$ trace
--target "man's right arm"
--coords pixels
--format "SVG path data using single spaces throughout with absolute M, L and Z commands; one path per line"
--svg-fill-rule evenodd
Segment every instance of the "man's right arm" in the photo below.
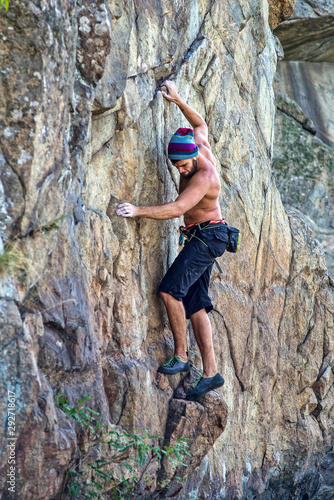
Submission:
M 116 214 L 125 217 L 141 217 L 162 220 L 179 217 L 198 204 L 201 199 L 205 196 L 210 186 L 210 178 L 206 173 L 200 175 L 198 174 L 194 175 L 184 190 L 180 194 L 175 201 L 161 205 L 153 206 L 136 206 L 129 203 L 123 203 L 117 206 Z
M 130 203 L 124 202 L 117 206 L 116 214 L 125 217 L 137 217 L 150 218 L 160 220 L 164 220 L 179 217 L 183 214 L 181 206 L 177 203 L 177 199 L 173 202 L 167 203 L 162 205 L 150 206 L 136 206 Z

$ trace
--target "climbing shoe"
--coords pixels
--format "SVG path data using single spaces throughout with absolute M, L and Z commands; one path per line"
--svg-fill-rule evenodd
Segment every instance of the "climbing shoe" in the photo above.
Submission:
M 158 368 L 158 372 L 168 374 L 175 374 L 181 372 L 186 372 L 190 371 L 190 363 L 188 359 L 185 363 L 178 356 L 174 355 L 169 361 L 162 365 Z
M 211 377 L 200 377 L 196 383 L 194 387 L 190 392 L 186 394 L 186 399 L 190 401 L 197 401 L 207 394 L 207 393 L 224 385 L 224 379 L 218 372 L 215 376 Z

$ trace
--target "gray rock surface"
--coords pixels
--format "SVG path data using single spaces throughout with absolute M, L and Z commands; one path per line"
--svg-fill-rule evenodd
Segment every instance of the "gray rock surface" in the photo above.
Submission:
M 330 15 L 324 15 L 310 18 L 306 17 L 295 19 L 291 19 L 284 22 L 275 29 L 275 34 L 280 40 L 283 46 L 285 60 L 290 61 L 334 62 L 334 51 L 333 44 L 334 36 L 333 9 Z
M 333 0 L 297 0 L 296 7 L 294 13 L 289 19 L 282 23 L 276 28 L 275 33 L 282 43 L 284 50 L 284 56 L 286 61 L 301 61 L 334 62 L 334 51 L 333 47 L 334 37 L 334 4 Z
M 316 131 L 316 135 L 326 144 L 334 148 L 334 122 L 333 118 L 334 112 L 334 63 L 317 63 L 293 61 L 280 61 L 278 68 L 278 72 L 280 80 L 280 88 L 283 93 L 295 101 L 302 109 L 306 115 L 313 121 Z
M 293 19 L 281 25 L 275 32 L 283 44 L 285 57 L 278 65 L 279 85 L 280 93 L 277 98 L 278 108 L 275 129 L 275 137 L 274 168 L 279 189 L 285 206 L 296 209 L 313 230 L 317 239 L 321 242 L 325 251 L 329 273 L 333 276 L 334 270 L 333 189 L 333 152 L 334 142 L 334 124 L 333 120 L 334 104 L 334 90 L 333 86 L 334 64 L 329 52 L 323 57 L 325 49 L 333 46 L 333 38 L 330 32 L 334 25 L 334 5 L 330 2 L 298 2 Z M 317 23 L 316 37 L 312 31 L 313 23 Z M 320 26 L 323 22 L 328 24 L 328 30 Z M 312 50 L 305 58 L 304 56 L 312 45 Z M 318 51 L 316 39 L 320 43 Z M 331 62 L 317 62 L 322 60 Z M 327 42 L 323 37 L 328 37 Z
M 83 2 L 36 0 L 30 3 L 14 1 L 0 19 L 4 59 L 1 98 L 0 250 L 9 250 L 24 263 L 25 272 L 3 264 L 1 268 L 0 311 L 2 352 L 1 417 L 1 486 L 4 498 L 11 498 L 6 486 L 8 421 L 7 416 L 7 390 L 16 393 L 16 495 L 24 500 L 69 498 L 61 489 L 65 472 L 77 459 L 80 449 L 80 429 L 55 406 L 53 395 L 59 390 L 67 395 L 72 405 L 83 396 L 92 395 L 91 407 L 102 414 L 106 420 L 132 431 L 138 428 L 169 437 L 192 431 L 193 460 L 189 474 L 181 471 L 184 480 L 178 492 L 174 482 L 168 494 L 174 498 L 289 498 L 321 498 L 332 489 L 334 397 L 333 377 L 334 360 L 334 291 L 324 263 L 323 254 L 310 229 L 295 215 L 285 211 L 271 175 L 275 109 L 274 83 L 278 45 L 268 26 L 269 5 L 265 0 L 226 2 L 133 1 Z M 183 97 L 206 118 L 223 185 L 220 202 L 225 219 L 242 230 L 243 244 L 239 254 L 222 257 L 223 274 L 214 271 L 211 289 L 214 305 L 211 315 L 218 366 L 226 381 L 224 388 L 195 404 L 173 397 L 182 377 L 157 377 L 156 369 L 172 352 L 171 334 L 156 290 L 164 272 L 177 254 L 178 221 L 126 220 L 115 216 L 115 207 L 120 200 L 144 204 L 164 203 L 176 197 L 178 177 L 166 157 L 167 142 L 177 127 L 187 125 L 180 111 L 164 101 L 157 88 L 165 77 L 174 78 Z M 189 350 L 192 363 L 200 369 L 199 354 L 189 330 Z M 178 416 L 171 427 L 169 412 L 172 407 Z M 159 492 L 144 490 L 139 495 L 149 498 Z M 152 485 L 160 474 L 157 467 Z
M 309 128 L 299 121 L 301 115 L 297 116 L 291 112 L 291 99 L 280 96 L 275 128 L 275 144 L 273 166 L 276 178 L 277 185 L 280 192 L 285 206 L 296 211 L 312 229 L 316 237 L 322 245 L 325 252 L 326 262 L 330 276 L 334 276 L 334 201 L 333 196 L 334 150 L 328 146 L 310 132 Z M 285 107 L 282 102 L 288 103 Z
M 334 11 L 334 0 L 315 0 L 309 1 L 301 0 L 297 0 L 296 7 L 291 19 L 311 18 L 316 18 L 320 16 L 333 15 Z

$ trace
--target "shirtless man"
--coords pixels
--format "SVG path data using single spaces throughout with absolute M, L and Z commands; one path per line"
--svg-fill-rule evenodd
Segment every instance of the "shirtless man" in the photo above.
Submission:
M 174 356 L 157 370 L 162 373 L 171 374 L 190 371 L 186 345 L 186 318 L 190 318 L 196 340 L 200 350 L 203 364 L 203 375 L 186 397 L 189 400 L 197 401 L 208 392 L 224 385 L 224 379 L 217 371 L 212 339 L 211 325 L 207 313 L 213 309 L 208 293 L 209 282 L 214 259 L 224 253 L 228 240 L 228 234 L 218 203 L 220 188 L 220 180 L 215 167 L 216 161 L 211 152 L 211 148 L 208 142 L 208 128 L 203 118 L 181 99 L 173 82 L 167 80 L 162 84 L 168 91 L 161 93 L 165 99 L 175 103 L 181 110 L 193 129 L 181 128 L 173 135 L 168 147 L 168 157 L 180 173 L 179 195 L 175 201 L 156 206 L 135 206 L 129 203 L 121 203 L 115 212 L 122 217 L 143 217 L 161 220 L 175 218 L 184 215 L 185 226 L 182 232 L 185 242 L 184 247 L 168 271 L 160 284 L 159 291 L 166 308 L 174 339 Z

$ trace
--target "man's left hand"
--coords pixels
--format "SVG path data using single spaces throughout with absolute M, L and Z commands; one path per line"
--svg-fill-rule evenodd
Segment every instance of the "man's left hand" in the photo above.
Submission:
M 161 90 L 161 92 L 163 96 L 166 100 L 171 101 L 176 103 L 179 98 L 180 100 L 180 98 L 178 94 L 176 86 L 174 82 L 169 80 L 165 80 L 160 86 L 161 87 L 166 87 L 167 91 L 167 93 Z
M 136 207 L 133 205 L 129 203 L 122 203 L 118 205 L 116 212 L 116 214 L 125 217 L 135 217 L 136 215 Z

